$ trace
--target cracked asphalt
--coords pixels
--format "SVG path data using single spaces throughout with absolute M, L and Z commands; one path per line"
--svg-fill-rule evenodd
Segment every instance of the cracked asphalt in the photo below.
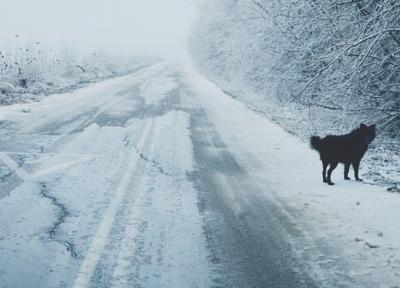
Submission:
M 70 252 L 71 256 L 76 259 L 77 255 L 74 249 L 74 245 L 66 240 L 61 240 L 57 239 L 59 227 L 64 223 L 66 217 L 70 217 L 70 214 L 66 208 L 56 197 L 52 196 L 48 186 L 45 182 L 40 182 L 40 194 L 41 196 L 50 200 L 52 204 L 56 206 L 60 210 L 57 214 L 57 218 L 56 222 L 54 222 L 53 226 L 49 227 L 49 231 L 48 231 L 50 239 L 57 242 L 66 247 L 66 250 Z

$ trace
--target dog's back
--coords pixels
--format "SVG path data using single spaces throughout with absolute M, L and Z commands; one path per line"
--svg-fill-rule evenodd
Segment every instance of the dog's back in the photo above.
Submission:
M 320 153 L 321 159 L 325 159 L 329 162 L 335 161 L 336 162 L 342 162 L 340 163 L 351 162 L 358 158 L 362 158 L 368 147 L 367 143 L 360 138 L 355 135 L 348 134 L 346 135 L 330 135 L 325 137 L 322 142 Z

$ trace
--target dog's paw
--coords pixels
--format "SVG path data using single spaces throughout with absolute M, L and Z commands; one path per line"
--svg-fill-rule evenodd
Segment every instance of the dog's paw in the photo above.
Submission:
M 359 178 L 355 180 L 361 182 L 364 180 L 360 178 Z
M 350 180 L 350 177 L 345 177 L 344 180 Z
M 331 186 L 336 184 L 332 183 L 334 182 L 327 182 L 329 186 L 330 184 Z

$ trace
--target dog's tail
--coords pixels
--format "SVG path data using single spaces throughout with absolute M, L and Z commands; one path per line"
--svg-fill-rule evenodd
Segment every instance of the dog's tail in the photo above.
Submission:
M 310 139 L 310 143 L 312 148 L 318 151 L 322 150 L 321 149 L 321 148 L 323 141 L 319 136 L 312 136 Z

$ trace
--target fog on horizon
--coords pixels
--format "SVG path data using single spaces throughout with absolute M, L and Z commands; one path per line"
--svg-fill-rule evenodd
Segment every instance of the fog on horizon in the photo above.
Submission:
M 6 45 L 15 41 L 15 35 L 19 35 L 19 41 L 30 42 L 38 41 L 51 48 L 66 48 L 89 51 L 101 49 L 112 52 L 127 54 L 142 54 L 165 57 L 180 57 L 186 54 L 186 38 L 192 21 L 195 16 L 193 0 L 65 0 L 2 0 L 3 15 L 0 19 L 0 45 Z

